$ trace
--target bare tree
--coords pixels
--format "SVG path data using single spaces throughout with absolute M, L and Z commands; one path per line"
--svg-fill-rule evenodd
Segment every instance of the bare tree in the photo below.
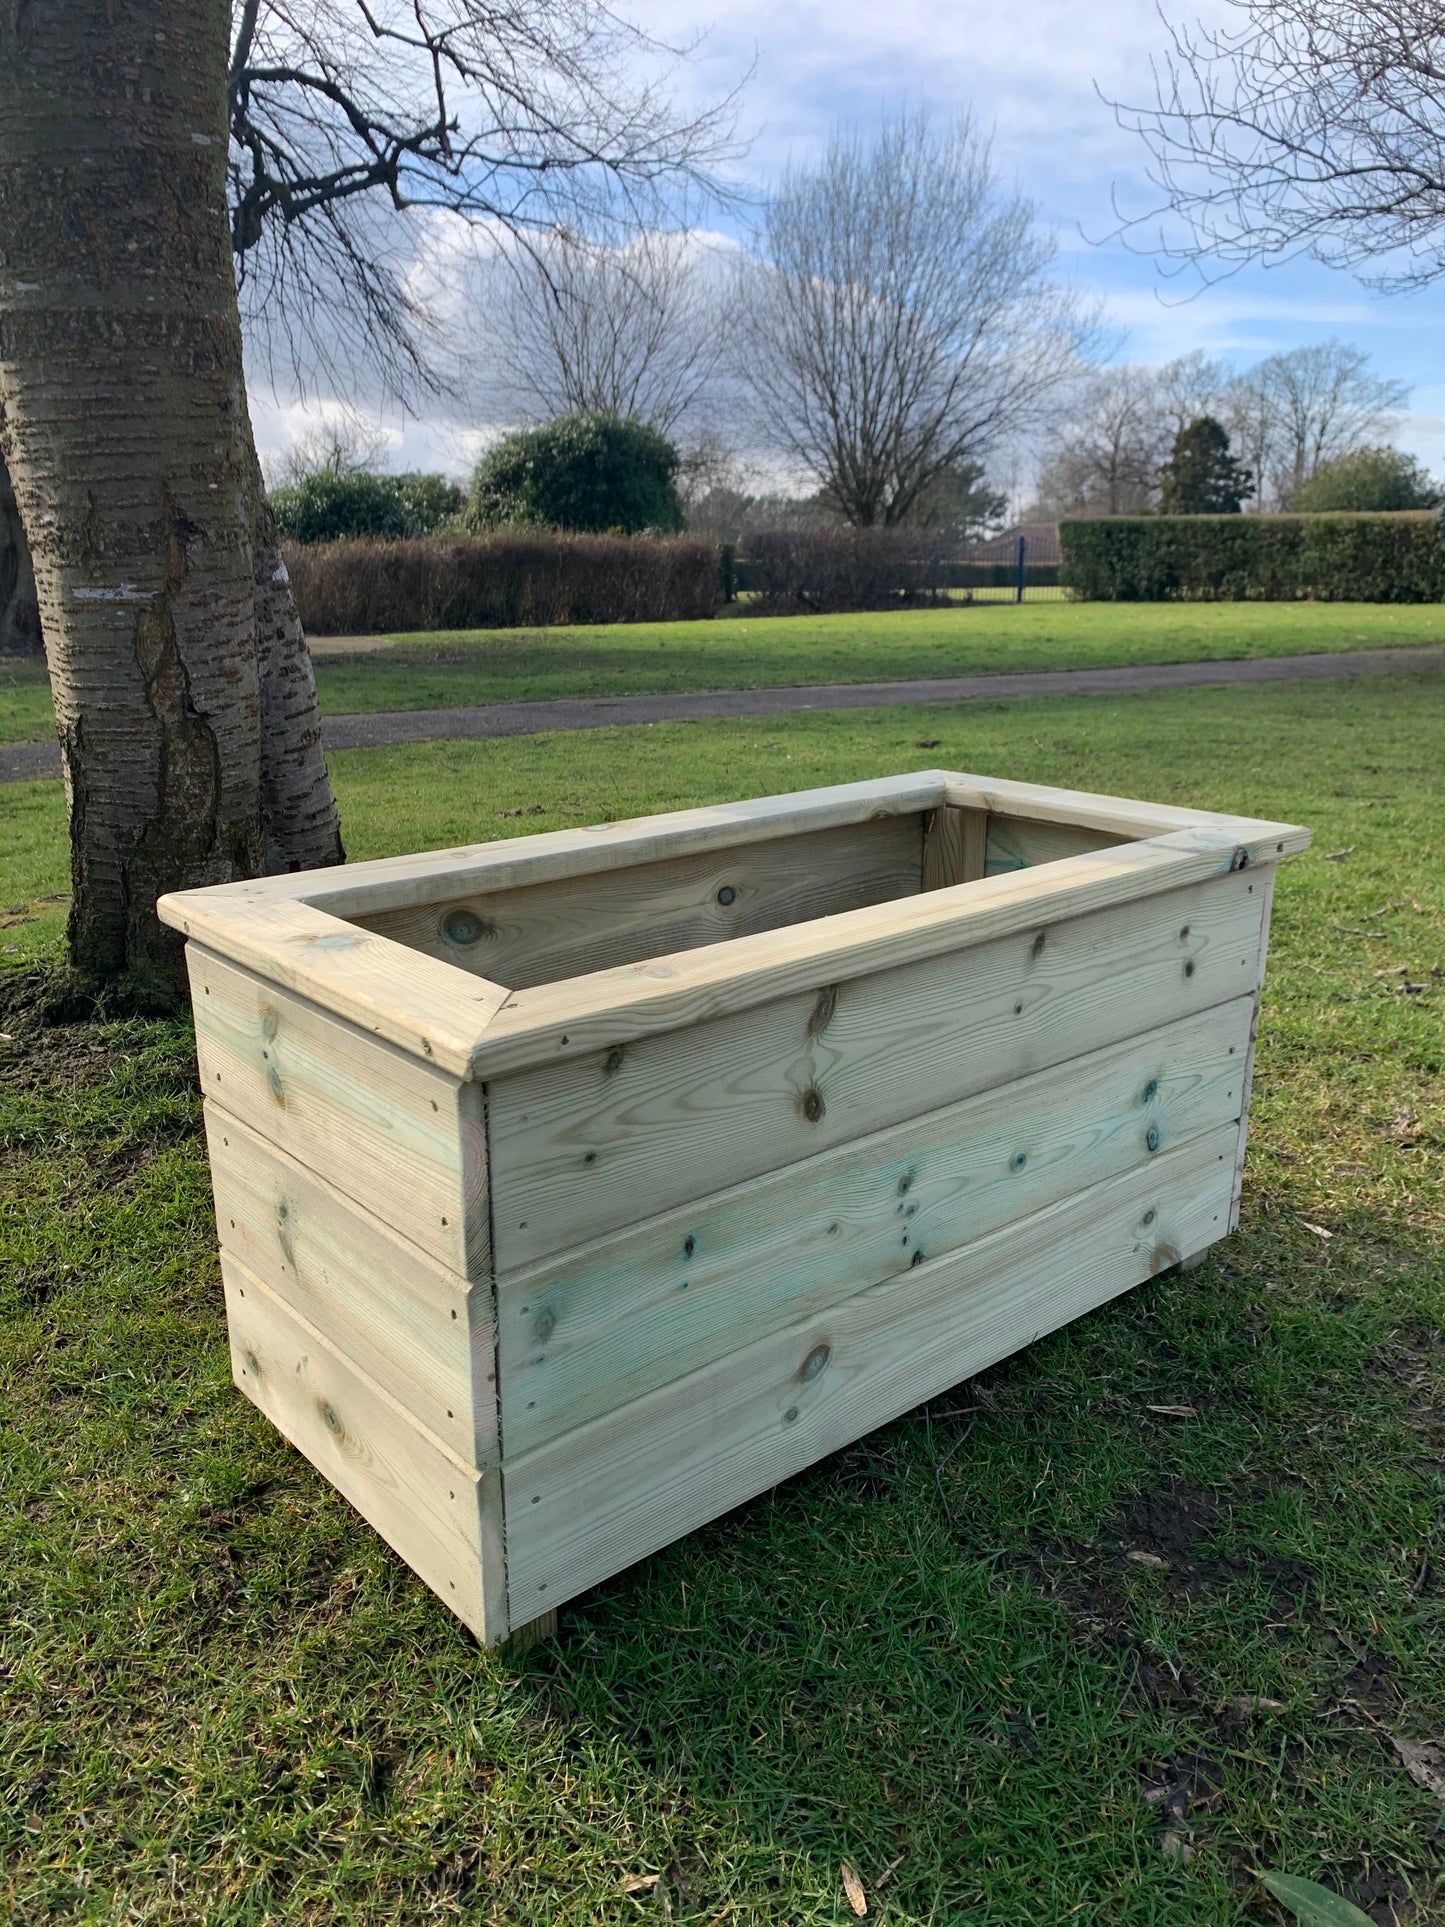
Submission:
M 1163 439 L 1168 443 L 1193 421 L 1220 413 L 1230 380 L 1229 370 L 1223 361 L 1209 356 L 1202 350 L 1192 350 L 1166 363 L 1155 372 L 1155 389 Z
M 150 994 L 175 994 L 179 953 L 153 914 L 160 892 L 340 859 L 337 815 L 322 756 L 313 675 L 263 490 L 245 401 L 234 256 L 247 256 L 247 292 L 281 315 L 299 354 L 319 342 L 347 300 L 395 362 L 415 350 L 400 255 L 368 251 L 380 205 L 403 217 L 425 205 L 527 228 L 587 199 L 639 201 L 673 176 L 694 182 L 721 144 L 724 115 L 675 116 L 657 83 L 627 81 L 618 62 L 640 40 L 593 0 L 526 0 L 500 16 L 473 0 L 244 0 L 232 43 L 226 0 L 58 0 L 0 10 L 0 221 L 6 241 L 0 288 L 0 439 L 33 559 L 71 809 L 71 961 L 89 977 L 128 977 Z
M 734 96 L 692 114 L 678 112 L 668 88 L 669 72 L 685 54 L 628 23 L 603 0 L 513 0 L 499 11 L 482 0 L 242 0 L 236 13 L 229 77 L 231 230 L 248 330 L 265 354 L 289 361 L 293 374 L 368 366 L 393 388 L 434 385 L 438 374 L 429 318 L 412 270 L 428 216 L 525 237 L 570 226 L 645 225 L 675 192 L 690 187 L 717 194 L 716 164 L 732 150 Z
M 700 439 L 707 429 L 711 402 L 728 347 L 724 277 L 690 234 L 647 228 L 615 247 L 593 242 L 563 227 L 509 265 L 495 264 L 494 353 L 501 406 L 519 416 L 543 419 L 570 412 L 601 413 L 639 419 L 670 438 Z
M 1335 339 L 1270 356 L 1232 384 L 1226 411 L 1227 423 L 1244 459 L 1276 506 L 1288 507 L 1295 490 L 1312 477 L 1321 464 L 1386 438 L 1395 428 L 1409 393 L 1408 385 L 1372 374 L 1367 352 Z
M 294 436 L 268 476 L 272 484 L 294 484 L 315 473 L 352 474 L 380 467 L 385 457 L 387 444 L 384 435 L 364 422 L 353 410 L 332 413 Z
M 1038 482 L 1039 506 L 1057 514 L 1136 514 L 1148 510 L 1157 488 L 1157 474 L 1168 440 L 1166 410 L 1161 400 L 1159 370 L 1134 363 L 1097 371 L 1085 382 L 1078 401 L 1054 433 Z
M 1330 265 L 1374 270 L 1383 287 L 1431 283 L 1445 271 L 1445 13 L 1439 0 L 1231 0 L 1238 23 L 1216 28 L 1167 22 L 1169 49 L 1155 69 L 1155 102 L 1142 106 L 1114 103 L 1119 121 L 1146 139 L 1162 205 L 1128 225 L 1148 230 L 1164 257 L 1196 266 L 1207 278 L 1261 257 L 1304 253 Z M 1182 223 L 1182 234 L 1162 225 L 1171 214 Z
M 818 166 L 789 169 L 765 219 L 766 258 L 754 265 L 745 303 L 741 371 L 753 390 L 762 437 L 820 484 L 851 523 L 897 525 L 935 475 L 962 463 L 985 461 L 1003 437 L 1033 425 L 1043 401 L 1072 370 L 1086 330 L 1076 301 L 1048 278 L 1055 252 L 1028 199 L 1002 191 L 987 148 L 965 115 L 938 127 L 920 110 L 887 120 L 871 143 L 855 131 L 836 133 Z

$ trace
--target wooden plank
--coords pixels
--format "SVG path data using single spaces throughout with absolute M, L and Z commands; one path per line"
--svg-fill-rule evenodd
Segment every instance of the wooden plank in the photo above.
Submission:
M 419 1425 L 378 1385 L 331 1347 L 318 1331 L 265 1289 L 233 1256 L 222 1254 L 234 1382 L 364 1517 L 420 1577 L 485 1643 L 495 1643 L 507 1635 L 500 1483 L 497 1471 L 469 1468 Z
M 205 893 L 234 901 L 302 901 L 344 918 L 430 904 L 440 897 L 478 889 L 503 890 L 620 869 L 655 860 L 743 846 L 785 835 L 857 824 L 882 816 L 918 814 L 942 801 L 942 773 L 925 771 L 761 798 L 750 798 L 640 818 L 372 861 L 298 875 L 266 878 Z M 179 903 L 196 893 L 187 892 L 165 902 Z
M 445 897 L 432 904 L 365 915 L 357 919 L 366 929 L 515 989 L 564 979 L 917 894 L 920 888 L 918 814 L 912 813 L 641 864 L 634 867 L 508 890 Z
M 391 1397 L 468 1464 L 487 1465 L 499 1457 L 491 1284 L 471 1285 L 424 1254 L 366 1210 L 207 1099 L 206 1124 L 220 1245 L 366 1374 L 386 1387 Z
M 1189 831 L 1115 847 L 778 931 L 651 960 L 580 979 L 516 991 L 493 1019 L 472 1056 L 472 1074 L 484 1077 L 614 1047 L 846 979 L 960 952 L 1013 933 L 1030 932 L 1110 906 L 1120 906 L 1236 871 L 1254 859 L 1251 845 L 1209 833 Z
M 980 949 L 841 981 L 743 1013 L 493 1081 L 488 1091 L 496 1268 L 504 1272 L 839 1144 L 1255 990 L 1261 903 L 1246 872 L 1194 887 L 1055 924 L 1032 926 Z M 999 887 L 991 881 L 922 897 L 920 903 Z
M 488 1268 L 486 1161 L 479 1092 L 278 987 L 191 944 L 188 950 L 202 1091 L 432 1256 L 463 1276 L 482 1277 Z
M 930 891 L 980 879 L 983 875 L 988 819 L 983 812 L 943 806 L 925 815 L 923 865 L 923 890 Z
M 956 806 L 982 809 L 990 813 L 1107 831 L 1125 838 L 1155 838 L 1169 833 L 1193 830 L 1216 836 L 1231 837 L 1253 848 L 1256 862 L 1307 849 L 1312 834 L 1301 827 L 1264 820 L 956 772 L 939 772 L 947 801 Z
M 768 1333 L 1130 1168 L 1145 1166 L 1167 1149 L 1239 1117 L 1254 998 L 1248 996 L 854 1141 L 497 1281 L 498 1357 L 506 1454 L 516 1456 Z
M 1210 1244 L 1227 1225 L 1237 1131 L 1231 1123 L 1156 1159 L 1147 1169 L 1126 1172 L 777 1333 L 504 1465 L 511 1612 L 517 1622 L 568 1598 L 1101 1303 Z
M 1229 1229 L 1234 1230 L 1239 1222 L 1246 1155 L 1250 1104 L 1269 937 L 1275 877 L 1272 866 L 1256 878 L 1257 891 L 1263 898 L 1258 975 L 1260 988 L 1254 999 L 1245 1067 L 1243 1099 L 1239 1124 L 1239 1135 Z
M 988 826 L 984 874 L 992 876 L 1063 860 L 1092 851 L 1114 847 L 1125 839 L 1114 833 L 1068 824 L 1041 823 L 1018 817 L 992 816 L 986 819 Z
M 296 902 L 267 900 L 263 881 L 162 897 L 157 908 L 163 919 L 197 942 L 409 1053 L 460 1077 L 466 1075 L 473 1051 L 490 1018 L 508 997 L 507 988 L 457 971 L 374 932 Z

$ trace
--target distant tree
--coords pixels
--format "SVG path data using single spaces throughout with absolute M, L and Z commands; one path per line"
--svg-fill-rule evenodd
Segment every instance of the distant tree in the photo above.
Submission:
M 540 427 L 507 436 L 480 460 L 465 513 L 472 526 L 486 529 L 511 523 L 540 524 L 571 531 L 678 532 L 685 524 L 675 481 L 679 461 L 677 449 L 655 430 L 641 423 L 609 416 L 580 414 L 561 417 Z
M 1076 392 L 1073 404 L 1054 431 L 1038 484 L 1039 507 L 1052 515 L 1104 514 L 1115 515 L 1145 512 L 1152 506 L 1159 464 L 1168 445 L 1161 412 L 1158 371 L 1140 363 L 1095 370 Z
M 1160 514 L 1165 515 L 1237 514 L 1253 490 L 1253 477 L 1229 452 L 1229 434 L 1216 419 L 1206 416 L 1191 422 L 1176 435 L 1171 458 L 1161 472 Z
M 872 142 L 855 132 L 837 132 L 817 164 L 789 169 L 765 216 L 765 258 L 755 263 L 739 316 L 740 372 L 754 395 L 760 433 L 782 456 L 811 475 L 855 525 L 903 523 L 933 478 L 962 462 L 984 462 L 1001 438 L 1036 423 L 1043 402 L 1072 371 L 1086 332 L 1077 303 L 1050 278 L 1055 249 L 1029 201 L 1003 189 L 986 145 L 965 116 L 939 126 L 917 111 L 888 119 Z
M 282 536 L 305 545 L 351 537 L 398 538 L 431 534 L 461 512 L 465 500 L 461 489 L 437 474 L 379 474 L 364 470 L 341 472 L 322 469 L 269 493 L 270 506 Z
M 1445 494 L 1417 459 L 1394 447 L 1364 447 L 1322 464 L 1294 494 L 1292 509 L 1303 513 L 1337 511 L 1379 512 L 1432 509 L 1440 504 Z
M 709 422 L 714 389 L 729 343 L 726 313 L 728 282 L 704 256 L 700 243 L 685 233 L 646 232 L 616 246 L 603 245 L 564 228 L 507 264 L 497 263 L 493 271 L 495 384 L 504 419 L 544 420 L 570 414 L 606 415 L 641 421 L 669 438 L 702 439 Z
M 1375 442 L 1393 430 L 1410 391 L 1407 385 L 1372 373 L 1368 352 L 1334 338 L 1270 356 L 1235 381 L 1226 399 L 1226 418 L 1260 487 L 1279 508 L 1291 507 L 1296 492 L 1322 464 Z
M 1008 496 L 989 484 L 984 463 L 964 459 L 939 471 L 922 489 L 902 521 L 905 526 L 952 531 L 971 538 L 1002 524 L 1007 514 Z

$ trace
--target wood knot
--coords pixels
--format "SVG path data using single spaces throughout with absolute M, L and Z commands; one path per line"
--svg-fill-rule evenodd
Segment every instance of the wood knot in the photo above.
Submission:
M 803 1094 L 801 1102 L 802 1113 L 809 1122 L 816 1123 L 822 1119 L 826 1108 L 822 1094 L 816 1085 L 811 1085 Z
M 820 993 L 808 1023 L 808 1035 L 816 1037 L 826 1030 L 836 1012 L 838 1000 L 838 986 L 830 985 Z

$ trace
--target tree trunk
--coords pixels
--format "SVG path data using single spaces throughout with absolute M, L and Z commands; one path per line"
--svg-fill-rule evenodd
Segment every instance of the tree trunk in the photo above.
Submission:
M 71 959 L 86 976 L 126 976 L 148 994 L 175 992 L 180 958 L 153 910 L 167 890 L 340 860 L 336 813 L 323 767 L 309 661 L 276 555 L 249 423 L 226 210 L 227 0 L 12 0 L 0 10 L 0 430 L 34 565 L 70 806 L 72 872 Z
M 19 511 L 4 462 L 0 457 L 0 654 L 39 654 L 42 648 L 42 635 L 32 565 Z

